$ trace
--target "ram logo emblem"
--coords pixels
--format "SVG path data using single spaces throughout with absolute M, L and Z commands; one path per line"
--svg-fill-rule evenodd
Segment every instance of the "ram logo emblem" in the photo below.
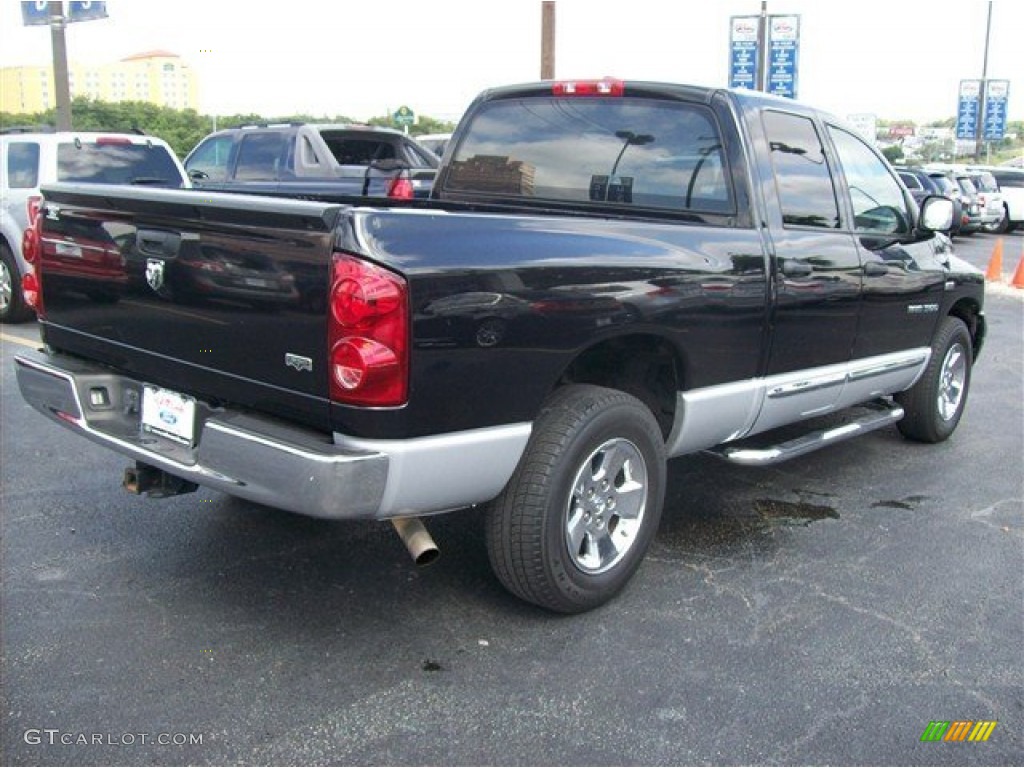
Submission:
M 310 358 L 291 353 L 285 353 L 285 362 L 286 366 L 294 368 L 297 371 L 313 371 L 313 366 L 312 359 Z
M 157 259 L 147 259 L 145 275 L 147 283 L 154 291 L 159 292 L 164 284 L 164 261 Z

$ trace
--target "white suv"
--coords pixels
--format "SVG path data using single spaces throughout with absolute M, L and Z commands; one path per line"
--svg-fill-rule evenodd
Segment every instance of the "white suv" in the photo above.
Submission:
M 54 182 L 156 185 L 174 187 L 189 187 L 190 183 L 182 165 L 167 143 L 154 137 L 134 134 L 66 132 L 30 133 L 15 130 L 0 135 L 0 323 L 18 322 L 31 318 L 33 314 L 22 298 L 21 277 L 30 269 L 21 253 L 23 233 L 34 219 L 42 200 L 39 186 Z

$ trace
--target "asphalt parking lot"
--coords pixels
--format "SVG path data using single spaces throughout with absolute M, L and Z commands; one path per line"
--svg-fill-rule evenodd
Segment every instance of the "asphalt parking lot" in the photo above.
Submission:
M 579 617 L 554 616 L 522 604 L 503 591 L 488 567 L 478 512 L 468 509 L 430 523 L 443 557 L 428 569 L 416 570 L 389 526 L 323 522 L 290 515 L 207 491 L 165 500 L 132 498 L 118 487 L 125 460 L 68 434 L 24 406 L 16 388 L 11 357 L 38 338 L 33 325 L 1 327 L 0 465 L 2 522 L 3 765 L 443 764 L 448 765 L 677 765 L 681 764 L 1022 765 L 1024 756 L 1024 290 L 1001 285 L 988 291 L 989 339 L 975 373 L 966 415 L 953 439 L 936 447 L 907 443 L 891 428 L 770 469 L 737 468 L 700 455 L 673 461 L 663 524 L 648 558 L 626 592 L 606 607 Z M 933 721 L 996 722 L 986 742 L 922 742 Z M 984 270 L 998 238 L 980 234 L 957 242 L 959 254 Z M 1024 251 L 1024 233 L 1003 237 L 1007 279 Z

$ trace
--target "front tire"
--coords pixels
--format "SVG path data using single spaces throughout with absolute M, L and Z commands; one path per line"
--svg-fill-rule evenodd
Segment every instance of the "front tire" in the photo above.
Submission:
M 919 442 L 934 443 L 945 441 L 955 430 L 965 409 L 970 385 L 973 354 L 971 335 L 963 321 L 955 317 L 947 317 L 940 325 L 932 344 L 932 354 L 922 378 L 910 389 L 895 396 L 895 401 L 905 409 L 905 416 L 898 424 L 899 431 L 906 437 Z
M 650 410 L 634 397 L 623 392 L 590 385 L 570 385 L 557 390 L 542 409 L 521 462 L 505 490 L 489 508 L 486 522 L 488 551 L 494 572 L 507 589 L 526 601 L 557 612 L 574 613 L 594 608 L 613 598 L 633 576 L 657 530 L 665 492 L 666 459 L 663 436 Z

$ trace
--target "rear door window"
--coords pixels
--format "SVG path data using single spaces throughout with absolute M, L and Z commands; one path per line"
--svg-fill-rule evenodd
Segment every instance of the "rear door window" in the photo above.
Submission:
M 835 229 L 840 226 L 840 215 L 831 173 L 821 138 L 812 120 L 802 116 L 774 111 L 766 111 L 762 116 L 771 152 L 772 163 L 783 216 L 784 225 Z
M 11 188 L 34 188 L 39 186 L 39 168 L 40 146 L 35 142 L 10 142 L 7 148 L 7 186 Z
M 485 105 L 477 112 L 452 158 L 445 184 L 446 192 L 681 211 L 734 213 L 735 205 L 719 131 L 710 109 L 703 105 L 639 98 L 632 99 L 531 97 L 499 100 Z
M 243 137 L 239 147 L 235 175 L 237 181 L 273 181 L 279 178 L 280 168 L 286 137 L 283 133 L 271 131 L 250 134 Z
M 60 143 L 57 152 L 57 176 L 59 181 L 114 184 L 148 184 L 161 186 L 180 187 L 183 182 L 180 171 L 166 148 L 155 144 L 135 144 L 125 140 L 114 139 L 107 141 L 100 140 L 94 143 L 79 141 Z

